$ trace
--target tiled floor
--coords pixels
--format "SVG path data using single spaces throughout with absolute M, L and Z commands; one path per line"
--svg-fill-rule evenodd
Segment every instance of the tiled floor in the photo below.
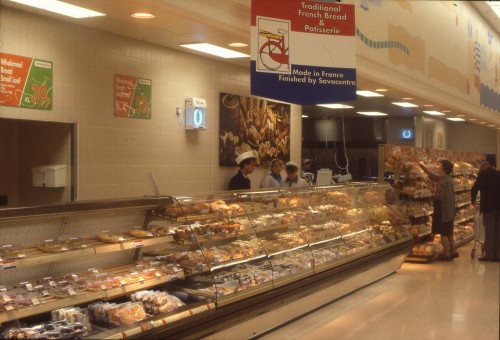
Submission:
M 431 264 L 406 264 L 395 274 L 345 298 L 315 312 L 267 335 L 262 339 L 356 339 L 383 340 L 398 339 L 468 339 L 499 340 L 499 308 L 500 298 L 499 291 L 500 263 L 483 263 L 471 258 L 472 242 L 459 250 L 460 258 L 452 262 L 438 262 Z

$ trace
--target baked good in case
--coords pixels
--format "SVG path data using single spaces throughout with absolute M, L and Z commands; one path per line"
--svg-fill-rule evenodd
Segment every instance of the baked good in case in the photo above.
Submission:
M 137 228 L 132 228 L 128 233 L 130 236 L 138 238 L 145 238 L 152 237 L 154 236 L 152 232 L 148 230 L 145 230 Z
M 113 234 L 105 232 L 103 232 L 98 234 L 98 238 L 101 242 L 110 243 L 115 243 L 122 242 L 125 240 L 123 236 L 124 235 Z

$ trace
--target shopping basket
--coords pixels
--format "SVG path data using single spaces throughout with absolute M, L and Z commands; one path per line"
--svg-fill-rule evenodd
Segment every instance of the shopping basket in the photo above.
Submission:
M 474 245 L 472 250 L 471 251 L 471 257 L 475 257 L 476 253 L 476 246 L 479 244 L 481 248 L 481 256 L 484 257 L 485 253 L 484 248 L 485 230 L 483 222 L 483 216 L 480 212 L 476 207 L 476 213 L 474 221 Z

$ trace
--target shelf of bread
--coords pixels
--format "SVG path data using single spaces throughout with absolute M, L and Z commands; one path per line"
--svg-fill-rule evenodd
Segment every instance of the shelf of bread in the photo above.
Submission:
M 456 203 L 456 207 L 459 208 L 467 206 L 473 203 L 471 201 L 467 201 L 465 202 L 460 202 Z
M 0 323 L 40 314 L 61 308 L 90 302 L 98 300 L 107 300 L 119 297 L 135 291 L 149 288 L 184 278 L 184 271 L 176 266 L 145 269 L 143 264 L 139 264 L 135 267 L 128 265 L 109 268 L 103 274 L 92 268 L 87 273 L 69 274 L 57 279 L 45 278 L 34 283 L 24 282 L 10 288 L 2 287 L 0 294 L 1 302 Z
M 419 218 L 423 217 L 430 216 L 433 214 L 433 210 L 428 210 L 430 211 L 422 211 L 418 213 L 409 214 L 409 217 L 415 218 Z
M 26 267 L 81 258 L 88 256 L 93 256 L 106 253 L 133 249 L 172 242 L 174 237 L 170 236 L 151 237 L 142 239 L 138 239 L 125 236 L 120 236 L 121 240 L 117 239 L 115 243 L 105 243 L 96 238 L 88 239 L 79 242 L 77 246 L 66 243 L 59 243 L 45 242 L 41 245 L 37 247 L 31 247 L 22 249 L 22 255 L 14 258 L 8 258 L 0 261 L 0 267 L 5 267 L 6 265 L 10 268 L 19 267 Z
M 469 216 L 458 218 L 457 218 L 453 221 L 458 224 L 459 223 L 461 223 L 469 221 L 474 219 L 475 217 L 475 215 L 471 215 Z

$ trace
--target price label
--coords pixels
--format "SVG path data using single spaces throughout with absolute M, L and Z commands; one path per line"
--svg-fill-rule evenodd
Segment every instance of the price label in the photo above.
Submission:
M 3 301 L 6 302 L 10 302 L 11 300 L 11 298 L 7 295 L 3 295 Z
M 179 272 L 183 270 L 177 267 L 175 267 L 173 268 L 174 272 Z
M 123 279 L 119 281 L 121 283 L 119 284 L 123 286 L 127 284 L 127 282 Z
M 43 297 L 50 295 L 48 291 L 46 290 L 42 290 L 42 296 L 45 296 Z
M 144 282 L 144 278 L 143 277 L 139 277 L 139 282 L 142 283 Z
M 6 305 L 4 306 L 5 310 L 10 311 L 15 309 L 14 306 L 9 304 L 10 305 Z
M 49 281 L 49 285 L 52 287 L 55 287 L 57 285 L 55 281 Z
M 31 298 L 31 301 L 34 306 L 35 304 L 35 306 L 40 304 L 40 302 L 36 297 L 32 297 L 34 298 Z
M 70 296 L 72 296 L 76 295 L 76 292 L 71 288 L 67 290 L 69 291 L 68 292 Z
M 107 288 L 108 287 L 104 284 L 100 285 L 100 287 L 102 290 L 106 290 Z
M 28 291 L 33 291 L 34 289 L 31 283 L 27 283 L 25 286 Z
M 122 237 L 120 237 L 118 238 L 119 242 L 122 242 L 126 240 Z
M 0 288 L 0 292 L 6 292 L 7 291 L 6 287 L 2 286 Z
M 161 273 L 157 271 L 156 273 L 155 271 L 155 275 L 156 277 L 160 277 L 163 275 Z
M 70 250 L 66 247 L 61 247 L 61 251 L 67 251 Z
M 75 281 L 79 280 L 78 279 L 78 276 L 75 274 L 71 274 L 72 279 Z
M 139 248 L 144 246 L 143 240 L 136 240 L 134 241 L 133 242 L 133 247 L 135 248 Z
M 11 269 L 16 268 L 16 261 L 13 259 L 9 259 L 11 260 L 5 260 L 1 262 L 1 269 Z

